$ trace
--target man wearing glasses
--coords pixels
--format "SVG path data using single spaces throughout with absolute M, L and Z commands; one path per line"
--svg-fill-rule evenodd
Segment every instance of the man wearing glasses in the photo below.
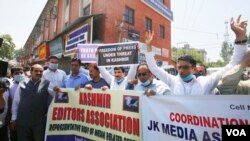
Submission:
M 201 95 L 214 94 L 214 90 L 223 74 L 228 70 L 241 61 L 246 53 L 247 45 L 242 42 L 246 40 L 246 33 L 247 21 L 240 21 L 240 15 L 235 23 L 232 17 L 231 22 L 231 28 L 236 36 L 234 51 L 234 53 L 230 62 L 230 63 L 220 70 L 208 76 L 201 76 L 197 78 L 193 75 L 195 71 L 196 67 L 196 63 L 195 59 L 191 56 L 186 55 L 179 58 L 177 62 L 178 76 L 174 76 L 169 74 L 161 68 L 157 67 L 152 52 L 151 42 L 153 38 L 153 33 L 149 32 L 146 36 L 146 43 L 148 46 L 146 56 L 146 60 L 150 70 L 157 77 L 170 87 L 172 94 L 181 95 Z
M 140 64 L 137 69 L 137 77 L 139 81 L 136 85 L 135 85 L 133 90 L 144 91 L 145 93 L 145 95 L 150 96 L 157 94 L 162 95 L 166 95 L 170 94 L 170 88 L 165 84 L 163 82 L 156 79 L 155 79 L 153 75 L 150 71 L 147 65 L 148 64 Z

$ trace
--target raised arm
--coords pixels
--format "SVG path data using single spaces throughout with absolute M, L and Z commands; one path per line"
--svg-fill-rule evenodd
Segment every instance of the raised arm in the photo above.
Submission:
M 127 76 L 127 80 L 131 80 L 135 78 L 137 66 L 139 65 L 131 65 L 129 69 L 128 75 Z
M 235 51 L 233 55 L 229 64 L 232 66 L 233 66 L 240 63 L 244 57 L 246 53 L 247 47 L 247 34 L 246 36 L 247 30 L 247 22 L 246 20 L 240 21 L 241 15 L 239 15 L 236 21 L 232 18 L 231 19 L 230 25 L 232 30 L 235 34 L 236 35 L 235 44 Z
M 207 86 L 211 89 L 215 88 L 217 85 L 223 74 L 234 66 L 240 63 L 244 57 L 247 51 L 246 36 L 247 38 L 246 33 L 247 21 L 242 21 L 240 20 L 241 16 L 241 14 L 237 19 L 236 21 L 232 18 L 230 23 L 232 31 L 235 33 L 236 37 L 235 41 L 235 45 L 233 55 L 231 58 L 231 60 L 228 65 L 227 65 L 220 70 L 214 73 L 209 76 L 208 75 L 206 80 L 205 80 L 208 85 Z
M 242 61 L 240 65 L 237 65 L 234 67 L 223 76 L 218 86 L 218 88 L 221 94 L 234 94 L 238 93 L 242 94 L 246 94 L 250 92 L 250 85 L 249 87 L 250 80 L 246 81 L 241 81 L 243 71 L 244 71 L 246 67 L 250 67 L 250 51 L 246 56 L 244 60 Z
M 106 82 L 110 85 L 113 77 L 115 76 L 113 76 L 107 71 L 105 67 L 98 67 L 101 74 L 103 78 L 103 80 L 104 78 Z
M 147 45 L 147 53 L 145 54 L 146 58 L 146 61 L 150 70 L 155 76 L 161 80 L 166 84 L 171 87 L 175 82 L 177 78 L 174 76 L 170 74 L 161 68 L 159 68 L 156 64 L 152 50 L 151 42 L 153 39 L 154 34 L 153 32 L 151 33 L 152 32 L 147 32 L 146 35 L 146 39 L 145 41 Z

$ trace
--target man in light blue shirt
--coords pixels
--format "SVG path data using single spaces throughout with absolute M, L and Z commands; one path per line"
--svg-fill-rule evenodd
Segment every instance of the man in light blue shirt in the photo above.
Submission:
M 87 76 L 82 73 L 80 73 L 81 61 L 80 59 L 74 58 L 71 61 L 70 66 L 71 64 L 71 74 L 67 75 L 66 77 L 62 82 L 61 87 L 64 88 L 73 88 L 77 89 L 80 88 L 78 87 L 83 88 L 88 81 L 88 80 Z

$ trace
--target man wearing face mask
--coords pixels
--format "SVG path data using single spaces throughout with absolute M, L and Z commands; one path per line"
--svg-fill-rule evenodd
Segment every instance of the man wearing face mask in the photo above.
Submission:
M 43 75 L 43 79 L 50 81 L 49 90 L 51 93 L 55 87 L 60 87 L 62 82 L 66 77 L 66 73 L 62 70 L 58 69 L 58 63 L 59 59 L 55 56 L 50 56 L 47 61 L 48 63 L 48 69 L 44 71 Z
M 10 95 L 11 101 L 13 101 L 15 92 L 17 87 L 19 83 L 19 82 L 23 81 L 26 77 L 25 78 L 24 72 L 22 67 L 15 67 L 11 68 L 11 74 L 13 78 L 13 85 L 10 86 Z
M 162 69 L 156 66 L 154 55 L 152 52 L 151 42 L 153 38 L 153 33 L 147 33 L 146 40 L 147 46 L 148 46 L 146 55 L 146 61 L 148 65 L 151 72 L 153 73 L 161 80 L 171 88 L 171 92 L 176 95 L 202 95 L 215 94 L 214 91 L 220 79 L 224 73 L 242 60 L 245 55 L 247 50 L 247 46 L 245 42 L 246 38 L 247 21 L 240 21 L 240 15 L 236 21 L 231 18 L 231 28 L 236 35 L 234 51 L 232 58 L 228 65 L 227 65 L 218 71 L 208 76 L 201 76 L 197 78 L 193 75 L 196 67 L 196 61 L 193 57 L 189 55 L 185 55 L 178 58 L 177 63 L 178 77 L 171 75 Z
M 110 85 L 110 89 L 113 90 L 125 90 L 126 86 L 128 82 L 128 80 L 130 80 L 134 78 L 136 74 L 136 69 L 137 65 L 132 65 L 129 70 L 128 74 L 125 78 L 125 71 L 123 67 L 115 67 L 114 70 L 114 76 L 113 76 L 103 67 L 99 67 L 100 72 L 103 77 L 108 84 Z
M 137 77 L 139 81 L 134 87 L 134 90 L 143 91 L 145 91 L 145 95 L 150 96 L 157 94 L 162 95 L 166 95 L 171 94 L 170 92 L 170 88 L 165 84 L 163 82 L 156 79 L 155 79 L 153 75 L 150 71 L 147 65 L 148 64 L 142 64 L 138 66 L 137 71 Z
M 22 67 L 15 67 L 11 68 L 11 74 L 14 79 L 12 80 L 14 81 L 12 85 L 11 84 L 9 92 L 10 96 L 10 102 L 11 104 L 9 105 L 12 105 L 15 93 L 19 84 L 19 82 L 23 81 L 26 77 L 25 78 L 24 72 Z M 17 135 L 16 130 L 10 130 L 10 137 L 11 141 L 17 141 Z M 11 110 L 11 107 L 10 108 Z

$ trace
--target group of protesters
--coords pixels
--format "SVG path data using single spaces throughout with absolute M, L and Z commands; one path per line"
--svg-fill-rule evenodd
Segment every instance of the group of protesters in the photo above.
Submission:
M 250 52 L 247 52 L 246 33 L 247 21 L 241 21 L 239 16 L 237 20 L 231 19 L 231 29 L 236 35 L 234 51 L 233 55 L 229 64 L 228 64 L 220 70 L 210 75 L 205 76 L 205 67 L 200 71 L 204 71 L 203 76 L 195 77 L 197 61 L 190 55 L 185 55 L 178 58 L 177 65 L 178 75 L 172 75 L 156 65 L 151 45 L 154 36 L 154 32 L 147 32 L 146 37 L 147 51 L 145 54 L 147 64 L 131 65 L 129 71 L 126 73 L 124 67 L 114 67 L 111 74 L 105 67 L 101 67 L 94 63 L 89 64 L 87 69 L 81 68 L 81 60 L 74 56 L 70 63 L 70 74 L 67 75 L 63 70 L 58 69 L 58 65 L 59 59 L 55 56 L 50 56 L 47 60 L 48 65 L 45 71 L 45 66 L 38 64 L 32 64 L 29 75 L 25 72 L 23 68 L 16 66 L 11 69 L 11 77 L 7 83 L 6 79 L 1 79 L 0 84 L 0 141 L 9 141 L 9 135 L 11 141 L 43 141 L 44 139 L 47 114 L 48 108 L 54 96 L 60 92 L 62 88 L 74 88 L 77 92 L 80 88 L 93 89 L 101 89 L 104 91 L 108 89 L 113 90 L 133 90 L 142 91 L 146 96 L 163 95 L 199 95 L 222 94 L 250 94 L 250 80 L 242 81 L 241 76 L 246 67 L 250 67 Z M 62 96 L 58 98 L 64 98 Z

